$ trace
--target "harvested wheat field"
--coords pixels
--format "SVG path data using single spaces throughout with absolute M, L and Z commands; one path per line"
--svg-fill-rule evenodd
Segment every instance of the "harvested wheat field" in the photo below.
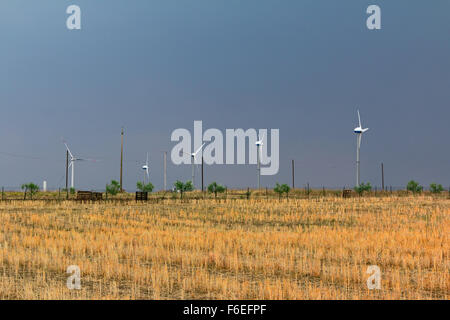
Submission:
M 166 200 L 155 203 L 116 202 L 80 203 L 72 201 L 18 201 L 0 202 L 0 299 L 450 299 L 450 242 L 450 200 L 425 196 L 413 197 L 375 197 L 344 199 L 339 198 L 274 200 L 192 200 L 185 202 Z M 66 269 L 71 265 L 79 266 L 81 273 L 81 289 L 68 290 Z M 366 269 L 371 265 L 379 266 L 381 273 L 381 289 L 368 290 Z

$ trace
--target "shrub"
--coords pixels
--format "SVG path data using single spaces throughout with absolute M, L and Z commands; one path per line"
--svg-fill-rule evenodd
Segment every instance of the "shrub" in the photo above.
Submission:
M 281 184 L 277 183 L 276 183 L 276 185 L 274 189 L 275 192 L 279 194 L 279 198 L 281 199 L 282 194 L 285 193 L 286 193 L 286 197 L 287 197 L 290 190 L 290 187 L 286 184 L 279 185 Z
M 152 192 L 154 188 L 154 185 L 151 183 L 150 182 L 147 184 L 144 183 L 139 181 L 136 185 L 137 189 L 141 191 L 142 192 Z
M 358 193 L 359 196 L 362 196 L 365 191 L 369 192 L 370 190 L 371 192 L 372 187 L 370 183 L 371 182 L 366 183 L 368 184 L 362 183 L 358 186 L 355 186 L 354 190 Z
M 183 193 L 186 192 L 191 191 L 193 190 L 193 186 L 191 181 L 186 181 L 188 182 L 184 183 L 181 181 L 177 180 L 174 185 L 176 190 L 180 192 L 181 200 L 183 197 Z
M 444 189 L 442 185 L 441 184 L 431 183 L 430 186 L 430 191 L 433 193 L 440 193 L 440 192 L 444 191 Z
M 217 182 L 212 182 L 207 188 L 209 193 L 214 193 L 216 199 L 217 197 L 217 193 L 221 193 L 225 192 L 225 187 L 221 185 L 216 183 Z
M 419 185 L 419 183 L 413 180 L 412 180 L 408 182 L 407 187 L 406 187 L 408 191 L 410 191 L 414 193 L 419 193 L 423 191 L 423 187 Z
M 24 190 L 25 190 L 24 199 L 26 199 L 27 190 L 29 192 L 31 200 L 32 198 L 33 200 L 33 195 L 37 193 L 39 190 L 39 186 L 33 183 L 30 183 L 26 184 L 22 184 L 21 189 Z
M 112 180 L 110 184 L 106 186 L 106 193 L 109 194 L 113 195 L 113 196 L 118 194 L 120 190 L 120 184 L 116 180 Z

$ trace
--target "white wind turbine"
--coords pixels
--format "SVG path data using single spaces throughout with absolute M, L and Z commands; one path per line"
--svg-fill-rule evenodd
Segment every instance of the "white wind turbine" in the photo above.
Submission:
M 147 156 L 145 164 L 142 167 L 142 168 L 145 172 L 144 180 L 144 184 L 147 183 L 149 183 L 149 164 L 148 157 L 148 153 L 147 151 Z M 145 175 L 147 179 L 147 182 L 145 182 Z
M 192 171 L 192 184 L 195 190 L 195 184 L 194 180 L 195 176 L 195 160 L 197 155 L 201 150 L 206 143 L 204 143 L 193 153 L 185 153 L 185 154 L 190 156 L 191 157 Z
M 73 188 L 75 187 L 74 182 L 74 165 L 76 161 L 91 161 L 96 162 L 96 160 L 95 159 L 81 158 L 75 157 L 70 150 L 66 142 L 63 139 L 63 142 L 68 152 L 70 157 L 69 162 L 70 162 L 68 168 L 71 168 L 71 188 Z
M 261 163 L 261 152 L 263 144 L 264 136 L 264 132 L 261 139 L 259 139 L 259 131 L 258 134 L 258 141 L 254 142 L 257 147 L 257 188 L 260 189 L 260 181 Z
M 357 137 L 357 154 L 356 167 L 357 165 L 356 172 L 356 186 L 358 187 L 360 184 L 360 148 L 361 144 L 362 134 L 368 130 L 370 129 L 368 128 L 362 128 L 361 120 L 359 110 L 358 111 L 357 109 L 359 126 L 354 129 L 354 133 L 356 133 Z

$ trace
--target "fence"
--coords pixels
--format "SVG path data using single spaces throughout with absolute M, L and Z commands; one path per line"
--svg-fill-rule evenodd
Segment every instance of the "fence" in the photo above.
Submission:
M 224 193 L 219 193 L 216 198 L 214 194 L 199 191 L 187 192 L 183 194 L 183 201 L 215 199 L 218 201 L 235 200 L 241 199 L 262 200 L 295 199 L 309 199 L 358 197 L 357 193 L 350 189 L 344 188 L 340 189 L 314 188 L 306 188 L 302 189 L 296 189 L 292 190 L 287 194 L 280 195 L 268 188 L 257 190 L 248 188 L 241 190 L 230 190 L 226 189 Z M 106 201 L 113 202 L 140 201 L 157 202 L 167 200 L 175 200 L 180 199 L 180 193 L 171 191 L 150 193 L 135 192 L 135 194 L 129 193 L 123 193 L 113 196 L 104 192 L 86 191 L 79 191 L 73 194 L 62 190 L 55 191 L 39 192 L 31 198 L 24 199 L 24 192 L 6 191 L 2 187 L 1 196 L 1 201 L 64 201 Z M 400 197 L 413 194 L 405 190 L 394 190 L 394 188 L 387 188 L 383 191 L 375 187 L 373 190 L 363 193 L 361 197 L 386 197 L 391 196 Z M 439 195 L 450 198 L 450 191 L 444 191 Z M 433 194 L 428 191 L 424 191 L 421 195 L 428 195 L 439 196 Z

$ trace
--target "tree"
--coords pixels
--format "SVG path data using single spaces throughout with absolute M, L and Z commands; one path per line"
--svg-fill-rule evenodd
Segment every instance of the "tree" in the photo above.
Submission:
M 186 181 L 188 182 L 184 183 L 181 181 L 177 180 L 174 185 L 176 190 L 180 192 L 181 198 L 182 200 L 183 196 L 183 193 L 186 192 L 191 191 L 193 190 L 193 186 L 191 181 Z
M 440 193 L 440 192 L 444 191 L 444 189 L 442 185 L 441 184 L 431 183 L 430 186 L 430 191 L 433 193 Z
M 221 193 L 225 192 L 225 187 L 221 185 L 216 183 L 217 182 L 212 182 L 207 188 L 209 193 L 214 193 L 216 199 L 217 197 L 217 193 Z
M 418 193 L 422 192 L 423 188 L 423 187 L 419 185 L 419 183 L 413 180 L 412 180 L 408 182 L 407 187 L 406 187 L 408 191 L 410 191 L 414 193 Z
M 286 184 L 279 185 L 281 184 L 277 183 L 276 183 L 276 185 L 274 189 L 275 192 L 279 194 L 279 198 L 281 199 L 282 194 L 285 193 L 286 193 L 286 197 L 287 197 L 290 190 L 290 187 Z
M 37 193 L 39 190 L 39 186 L 33 183 L 30 183 L 26 184 L 22 184 L 21 189 L 24 190 L 25 190 L 24 199 L 26 199 L 27 190 L 29 192 L 31 200 L 32 198 L 33 200 L 33 195 Z
M 371 192 L 372 187 L 370 183 L 371 182 L 366 183 L 368 184 L 362 183 L 358 186 L 355 186 L 354 188 L 355 192 L 357 192 L 359 196 L 362 196 L 365 191 L 369 192 L 370 190 Z
M 141 191 L 142 192 L 152 192 L 154 188 L 154 185 L 151 183 L 150 182 L 147 184 L 144 183 L 139 181 L 136 185 L 137 189 Z
M 106 185 L 106 193 L 109 194 L 113 195 L 113 196 L 118 194 L 120 190 L 120 184 L 116 180 L 112 180 L 110 184 L 108 185 Z

